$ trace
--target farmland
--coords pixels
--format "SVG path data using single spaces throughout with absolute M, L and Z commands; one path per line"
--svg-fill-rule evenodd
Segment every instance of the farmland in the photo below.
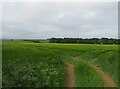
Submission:
M 74 76 L 70 79 L 75 78 L 71 87 L 115 87 L 119 85 L 118 80 L 118 46 L 116 45 L 110 45 L 90 44 L 67 44 L 47 43 L 39 43 L 20 41 L 3 41 L 2 47 L 3 45 L 2 55 L 3 77 L 2 75 L 3 81 L 2 86 L 5 87 L 69 87 L 69 79 L 68 75 L 72 76 Z M 70 69 L 67 67 L 73 68 L 72 72 L 75 72 L 71 75 L 69 75 L 71 73 L 66 72 Z M 67 64 L 64 62 L 66 62 L 70 65 L 65 65 Z M 107 76 L 108 80 L 104 78 Z

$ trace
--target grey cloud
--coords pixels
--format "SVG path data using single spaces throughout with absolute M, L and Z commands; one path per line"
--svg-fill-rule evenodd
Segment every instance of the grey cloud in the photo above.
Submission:
M 52 2 L 48 3 L 30 3 L 26 2 L 28 3 L 4 3 L 3 8 L 3 38 L 18 38 L 16 39 L 25 38 L 40 38 L 59 37 L 112 37 L 117 38 L 118 29 L 117 28 L 117 3 L 113 2 L 101 3 L 94 3 L 96 2 L 90 3 L 80 3 L 82 2 L 76 3 L 56 3 Z

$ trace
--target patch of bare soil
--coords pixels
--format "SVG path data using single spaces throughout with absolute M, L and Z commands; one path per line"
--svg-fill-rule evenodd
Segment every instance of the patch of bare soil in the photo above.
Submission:
M 66 83 L 65 87 L 75 87 L 75 83 L 74 72 L 74 65 L 65 61 L 66 62 L 64 62 L 67 68 L 66 75 L 67 73 L 66 77 L 67 75 Z

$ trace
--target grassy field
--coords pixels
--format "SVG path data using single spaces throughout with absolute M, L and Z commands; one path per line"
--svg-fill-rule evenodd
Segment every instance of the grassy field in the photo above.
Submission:
M 2 88 L 2 41 L 0 41 L 0 88 Z
M 66 77 L 66 66 L 64 62 L 65 61 L 69 62 L 69 63 L 73 64 L 74 68 L 75 83 L 75 87 L 104 87 L 104 83 L 103 76 L 100 75 L 90 64 L 94 65 L 98 67 L 103 71 L 107 72 L 111 77 L 111 78 L 118 86 L 118 46 L 116 45 L 108 45 L 88 44 L 63 44 L 43 43 L 37 43 L 18 41 L 3 41 L 3 51 L 2 49 L 3 54 L 3 58 L 2 62 L 3 66 L 3 86 L 10 87 L 38 87 L 65 87 L 67 75 Z M 75 60 L 73 59 L 77 59 L 77 61 Z

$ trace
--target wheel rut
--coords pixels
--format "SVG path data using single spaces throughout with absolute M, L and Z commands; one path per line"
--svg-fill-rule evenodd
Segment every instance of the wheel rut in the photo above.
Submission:
M 87 63 L 92 67 L 94 68 L 96 72 L 97 72 L 102 76 L 104 83 L 104 87 L 118 87 L 117 84 L 116 85 L 112 78 L 109 74 L 109 73 L 106 72 L 101 69 L 101 68 L 90 62 L 85 62 Z M 64 61 L 64 63 L 66 66 L 66 82 L 65 87 L 75 87 L 75 82 L 74 69 L 74 64 L 70 63 L 66 61 Z M 78 62 L 80 59 L 77 57 L 73 57 L 73 61 Z
M 102 70 L 98 67 L 94 65 L 92 65 L 95 70 L 101 75 L 104 81 L 104 87 L 118 87 L 115 83 L 112 78 L 109 74 L 109 73 L 106 72 Z
M 96 72 L 97 72 L 102 76 L 104 83 L 104 87 L 118 87 L 118 85 L 114 82 L 112 78 L 109 74 L 109 73 L 104 71 L 99 67 L 92 63 L 88 62 L 85 63 L 87 63 L 92 67 L 94 68 Z M 74 62 L 75 61 L 79 61 L 81 59 L 77 57 L 73 57 Z
M 70 63 L 65 61 L 64 64 L 65 62 L 66 68 L 66 79 L 67 77 L 65 87 L 75 87 L 75 82 L 74 69 L 74 65 Z

